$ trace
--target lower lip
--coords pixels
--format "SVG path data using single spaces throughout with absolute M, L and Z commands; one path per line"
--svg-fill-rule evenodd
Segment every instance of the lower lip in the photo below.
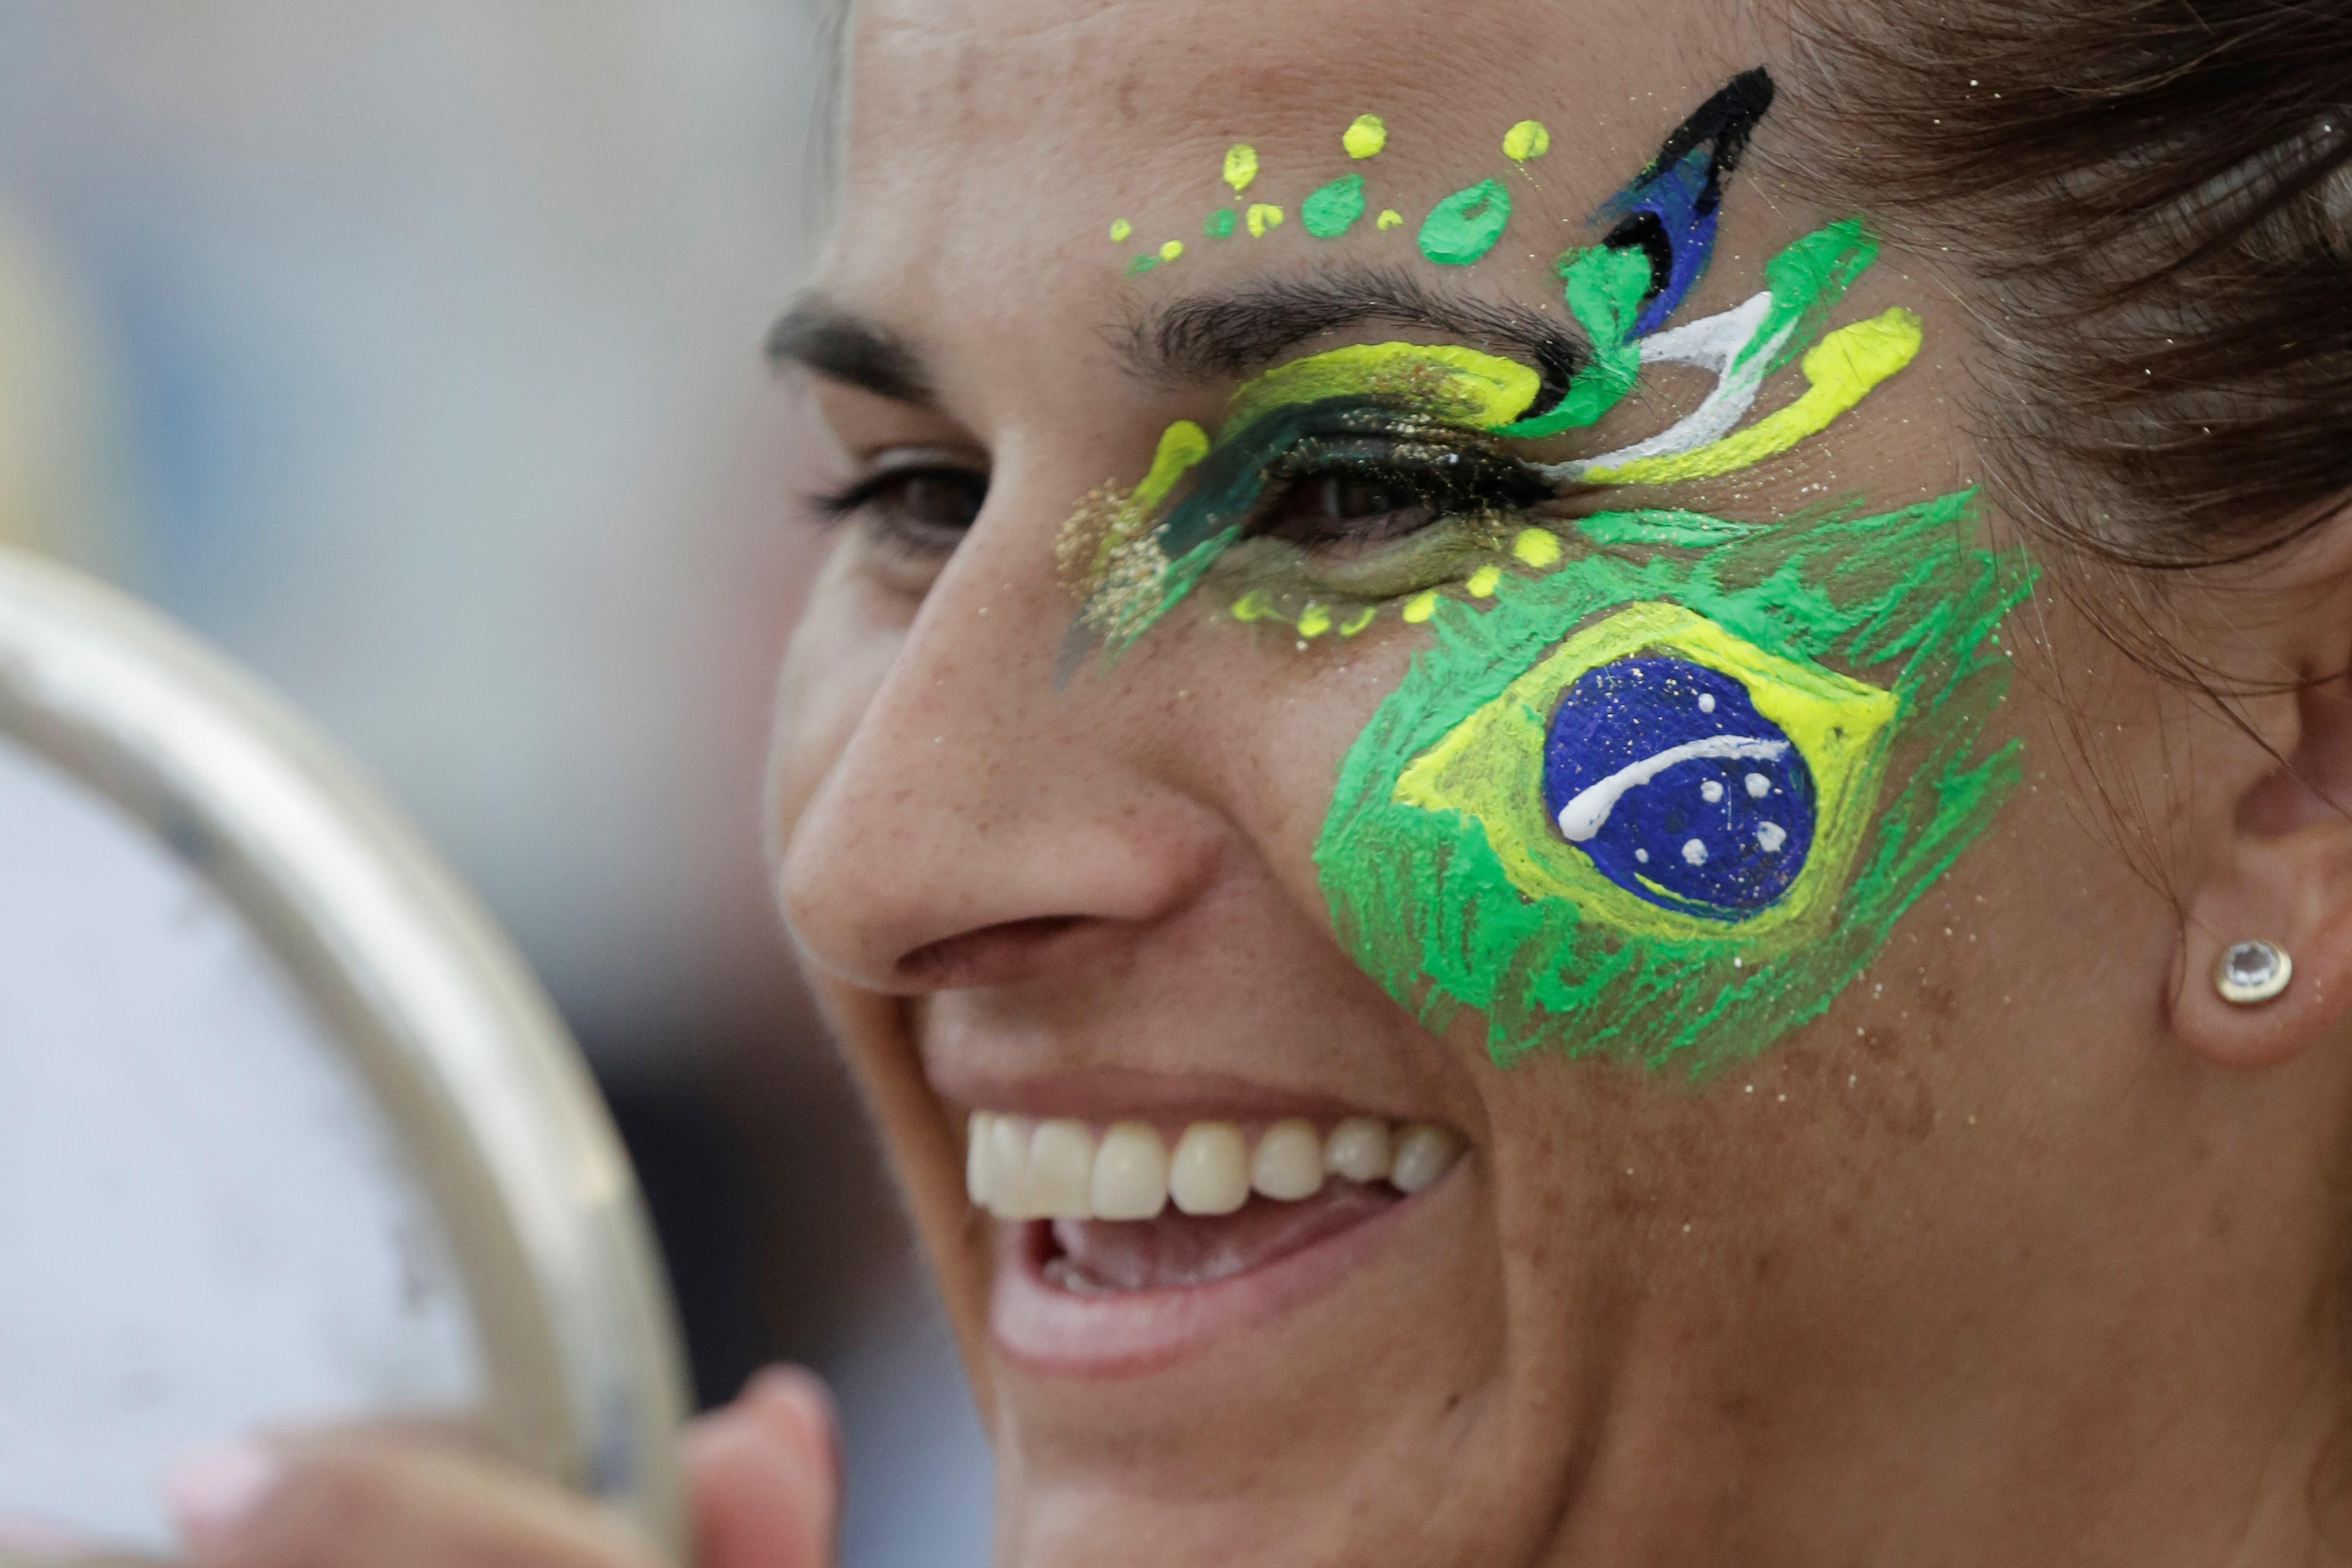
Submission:
M 1433 1187 L 1275 1261 L 1205 1285 L 1081 1295 L 1049 1283 L 1043 1271 L 1052 1246 L 1047 1221 L 997 1223 L 990 1330 L 999 1353 L 1010 1367 L 1036 1375 L 1100 1379 L 1132 1377 L 1163 1370 L 1205 1352 L 1217 1342 L 1321 1296 L 1386 1242 L 1402 1217 L 1452 1184 L 1450 1174 Z

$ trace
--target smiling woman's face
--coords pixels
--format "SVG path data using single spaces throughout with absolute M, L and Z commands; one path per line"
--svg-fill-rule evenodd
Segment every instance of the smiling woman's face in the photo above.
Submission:
M 1700 1542 L 1722 1518 L 1819 1517 L 1872 1429 L 2065 1434 L 2101 1415 L 2103 1381 L 2032 1364 L 2032 1315 L 2074 1311 L 2047 1262 L 2154 1280 L 2179 1258 L 2110 1219 L 2178 1174 L 2144 1156 L 2179 1086 L 2149 1058 L 2175 964 L 2176 924 L 2076 805 L 2038 680 L 2053 630 L 2031 558 L 1969 504 L 1976 458 L 1955 427 L 1962 317 L 1945 289 L 1846 212 L 1811 209 L 1770 183 L 1772 40 L 1709 5 L 875 3 L 856 11 L 840 225 L 815 295 L 779 333 L 843 450 L 845 515 L 785 672 L 776 797 L 787 912 L 904 1176 L 998 1438 L 1010 1561 L 1512 1562 L 1586 1542 Z M 1927 1486 L 1838 1502 L 1936 1519 Z M 1982 1398 L 1940 1385 L 1951 1367 L 1977 1368 Z

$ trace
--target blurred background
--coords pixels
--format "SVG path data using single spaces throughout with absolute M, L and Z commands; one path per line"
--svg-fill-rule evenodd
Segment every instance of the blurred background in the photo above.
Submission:
M 762 1361 L 790 1356 L 824 1372 L 842 1399 L 851 1486 L 844 1546 L 852 1568 L 984 1562 L 989 1465 L 949 1343 L 848 1089 L 793 979 L 761 872 L 756 795 L 770 680 L 818 548 L 797 499 L 816 482 L 791 396 L 764 373 L 758 339 L 814 255 L 819 18 L 807 0 L 385 0 L 331 6 L 307 0 L 58 0 L 0 7 L 0 534 L 95 571 L 173 614 L 265 677 L 362 762 L 486 898 L 535 964 L 589 1053 L 644 1179 L 680 1300 L 700 1398 L 722 1400 Z

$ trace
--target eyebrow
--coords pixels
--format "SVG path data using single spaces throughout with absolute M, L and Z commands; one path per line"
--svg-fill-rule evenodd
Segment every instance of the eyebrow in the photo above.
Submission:
M 885 397 L 922 407 L 934 406 L 936 393 L 920 356 L 903 336 L 813 293 L 796 301 L 771 326 L 764 342 L 765 356 L 773 366 L 797 365 L 829 379 L 858 386 Z
M 1538 368 L 1544 386 L 1538 407 L 1556 398 L 1591 353 L 1587 336 L 1529 307 L 1439 292 L 1401 268 L 1330 267 L 1307 275 L 1250 281 L 1174 300 L 1142 315 L 1114 334 L 1114 346 L 1130 372 L 1152 381 L 1180 383 L 1244 376 L 1265 366 L 1297 345 L 1332 331 L 1375 321 L 1434 331 L 1486 352 L 1519 356 Z
M 1438 292 L 1402 268 L 1334 266 L 1305 276 L 1255 280 L 1177 299 L 1149 312 L 1111 334 L 1120 361 L 1134 375 L 1164 384 L 1237 378 L 1264 368 L 1297 345 L 1327 333 L 1372 321 L 1435 331 L 1486 352 L 1517 355 L 1534 363 L 1542 381 L 1538 407 L 1559 397 L 1591 352 L 1585 335 L 1529 307 Z M 813 292 L 794 303 L 772 325 L 765 341 L 765 356 L 776 366 L 791 365 L 919 407 L 936 406 L 936 392 L 919 353 L 899 334 Z

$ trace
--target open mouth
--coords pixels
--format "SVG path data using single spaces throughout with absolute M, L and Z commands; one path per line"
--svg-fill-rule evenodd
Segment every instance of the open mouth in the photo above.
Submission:
M 994 1324 L 998 1340 L 1025 1363 L 1058 1370 L 1139 1370 L 1164 1363 L 1215 1328 L 1299 1300 L 1344 1269 L 1344 1241 L 1437 1183 L 1460 1161 L 1467 1142 L 1444 1125 L 1353 1116 L 1325 1126 L 1299 1118 L 1257 1123 L 1215 1119 L 1167 1129 L 1139 1121 L 1099 1125 L 1071 1119 L 1035 1120 L 980 1110 L 971 1116 L 966 1184 L 972 1202 L 1002 1221 Z

